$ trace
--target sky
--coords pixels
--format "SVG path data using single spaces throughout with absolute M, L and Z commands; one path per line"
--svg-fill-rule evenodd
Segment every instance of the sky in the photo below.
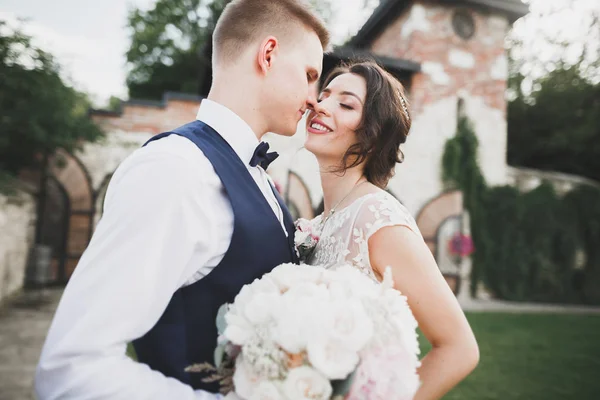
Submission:
M 126 28 L 128 9 L 133 6 L 146 9 L 154 4 L 154 0 L 0 0 L 0 20 L 14 22 L 20 19 L 27 19 L 22 29 L 34 38 L 37 45 L 55 55 L 63 68 L 65 77 L 77 88 L 90 94 L 92 101 L 97 105 L 103 105 L 111 95 L 127 99 L 127 90 L 125 85 L 126 71 L 125 53 L 130 45 Z M 334 3 L 335 22 L 331 28 L 338 42 L 348 36 L 354 27 L 359 28 L 371 13 L 358 11 L 365 0 L 345 0 Z
M 36 44 L 55 55 L 64 70 L 64 75 L 77 89 L 87 92 L 96 106 L 104 106 L 111 95 L 127 99 L 127 90 L 125 85 L 126 69 L 125 53 L 130 45 L 126 28 L 128 8 L 133 7 L 148 8 L 154 4 L 154 0 L 0 0 L 0 20 L 14 22 L 21 18 L 28 19 L 23 27 L 25 32 L 34 37 Z M 333 43 L 340 43 L 357 31 L 368 18 L 374 6 L 363 8 L 364 0 L 333 0 L 333 19 L 329 27 L 333 34 Z M 541 45 L 535 40 L 540 37 L 540 32 L 559 32 L 567 38 L 579 35 L 580 20 L 567 12 L 559 20 L 549 18 L 545 19 L 518 21 L 515 27 L 528 41 L 530 48 L 540 50 Z M 527 0 L 532 6 L 549 9 L 565 0 Z M 585 8 L 599 7 L 600 0 L 575 0 Z M 540 57 L 544 57 L 543 49 L 541 49 Z

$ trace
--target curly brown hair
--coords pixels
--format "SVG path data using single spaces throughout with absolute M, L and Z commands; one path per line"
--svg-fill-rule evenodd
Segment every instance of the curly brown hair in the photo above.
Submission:
M 394 174 L 396 164 L 402 162 L 404 158 L 400 145 L 406 141 L 411 125 L 411 120 L 408 103 L 403 85 L 394 77 L 375 62 L 370 61 L 355 61 L 343 64 L 333 70 L 324 81 L 323 88 L 328 86 L 332 80 L 343 74 L 349 73 L 364 77 L 366 84 L 366 96 L 361 121 L 356 131 L 358 141 L 345 152 L 339 173 L 364 163 L 364 174 L 368 181 L 381 188 L 385 188 Z

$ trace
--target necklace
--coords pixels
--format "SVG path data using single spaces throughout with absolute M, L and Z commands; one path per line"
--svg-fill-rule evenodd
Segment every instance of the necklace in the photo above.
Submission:
M 347 198 L 348 198 L 351 193 L 358 187 L 367 181 L 365 180 L 359 183 L 360 179 L 362 179 L 362 176 L 353 186 L 347 194 L 330 209 L 330 211 L 326 217 L 322 220 L 321 225 L 321 232 L 322 232 L 326 223 L 336 211 L 336 208 Z

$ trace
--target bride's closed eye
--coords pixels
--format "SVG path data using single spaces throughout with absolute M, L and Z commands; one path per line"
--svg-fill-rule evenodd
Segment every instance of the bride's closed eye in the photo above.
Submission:
M 355 109 L 351 106 L 346 104 L 340 103 L 340 106 L 345 109 L 348 110 L 352 110 Z

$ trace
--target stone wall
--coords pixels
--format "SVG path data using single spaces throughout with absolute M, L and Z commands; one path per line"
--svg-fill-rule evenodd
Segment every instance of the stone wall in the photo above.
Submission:
M 0 193 L 0 302 L 17 292 L 23 287 L 28 254 L 33 239 L 35 220 L 35 203 L 32 196 L 22 191 L 17 194 L 9 196 Z
M 480 164 L 486 180 L 493 185 L 506 184 L 506 109 L 505 94 L 507 75 L 507 63 L 504 48 L 504 40 L 510 26 L 506 18 L 469 10 L 475 21 L 475 32 L 472 38 L 465 40 L 456 35 L 452 27 L 453 6 L 422 3 L 416 3 L 387 28 L 372 44 L 371 50 L 378 55 L 412 60 L 421 63 L 422 71 L 413 76 L 410 97 L 413 119 L 411 133 L 404 148 L 405 163 L 398 166 L 396 177 L 390 183 L 390 188 L 414 214 L 427 202 L 444 190 L 440 179 L 442 154 L 446 141 L 456 133 L 458 100 L 462 98 L 464 106 L 463 110 L 472 122 L 480 142 Z
M 162 102 L 144 101 L 135 101 L 123 103 L 120 112 L 111 113 L 103 112 L 93 112 L 92 117 L 95 121 L 99 122 L 106 132 L 121 131 L 132 133 L 147 133 L 156 134 L 176 128 L 195 119 L 200 100 L 197 96 L 193 96 L 181 94 L 166 93 Z

